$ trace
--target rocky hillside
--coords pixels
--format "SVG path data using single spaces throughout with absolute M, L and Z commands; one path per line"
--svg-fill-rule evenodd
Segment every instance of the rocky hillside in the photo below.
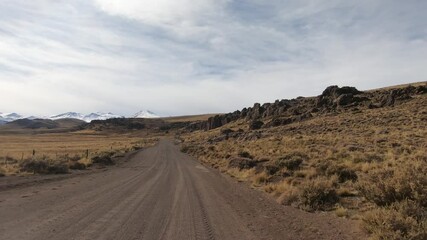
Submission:
M 312 118 L 320 115 L 335 114 L 346 111 L 358 111 L 364 109 L 380 108 L 401 103 L 419 95 L 427 94 L 427 83 L 422 83 L 415 86 L 409 86 L 402 88 L 383 89 L 371 91 L 360 91 L 353 87 L 345 87 L 331 86 L 325 89 L 322 94 L 316 97 L 301 97 L 289 100 L 277 100 L 273 103 L 267 103 L 263 104 L 255 103 L 253 107 L 245 108 L 240 111 L 237 111 L 223 115 L 217 115 L 210 118 L 206 121 L 194 123 L 187 127 L 190 130 L 209 130 L 217 128 L 234 121 L 241 119 L 252 121 L 251 127 L 255 129 L 263 127 L 264 128 L 289 124 Z
M 211 117 L 208 121 L 198 122 L 187 126 L 188 132 L 179 136 L 182 143 L 182 150 L 196 157 L 202 162 L 232 176 L 239 181 L 246 181 L 254 187 L 269 193 L 280 203 L 311 211 L 330 211 L 341 217 L 360 220 L 373 239 L 426 239 L 427 209 L 427 107 L 427 82 L 416 84 L 362 92 L 352 87 L 329 86 L 320 96 L 277 101 L 273 103 L 261 104 L 232 113 Z

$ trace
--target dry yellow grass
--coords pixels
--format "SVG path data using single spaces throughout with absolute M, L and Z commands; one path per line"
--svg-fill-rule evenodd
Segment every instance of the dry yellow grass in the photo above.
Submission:
M 230 157 L 237 157 L 242 152 L 247 152 L 255 161 L 269 160 L 255 171 L 244 170 L 244 178 L 276 197 L 278 202 L 306 208 L 300 205 L 313 205 L 314 209 L 324 209 L 318 204 L 328 200 L 337 216 L 362 219 L 361 215 L 374 209 L 379 209 L 380 214 L 366 220 L 371 227 L 382 216 L 393 213 L 404 219 L 414 218 L 413 223 L 407 225 L 414 228 L 410 234 L 421 234 L 417 227 L 425 223 L 401 210 L 393 210 L 387 205 L 397 206 L 404 199 L 410 199 L 419 212 L 425 212 L 427 191 L 426 190 L 427 178 L 425 174 L 427 167 L 427 122 L 427 98 L 425 94 L 393 107 L 358 110 L 321 116 L 283 126 L 267 128 L 254 131 L 248 130 L 248 122 L 240 120 L 210 131 L 198 131 L 181 136 L 184 147 L 189 146 L 187 152 L 194 155 L 209 165 L 225 169 Z M 293 156 L 307 156 L 298 167 L 282 167 L 270 176 L 266 175 L 266 165 L 276 166 L 282 157 Z M 226 128 L 233 130 L 237 137 L 229 136 L 225 139 L 223 132 Z M 235 176 L 240 176 L 235 168 L 231 173 Z M 395 230 L 386 229 L 387 234 Z M 369 229 L 379 236 L 375 229 Z M 398 237 L 406 237 L 405 232 Z M 379 180 L 375 175 L 382 176 Z M 252 177 L 246 173 L 253 173 Z
M 68 157 L 81 156 L 79 162 L 90 165 L 90 157 L 108 151 L 122 152 L 131 150 L 135 147 L 145 147 L 153 145 L 157 142 L 158 138 L 154 136 L 152 137 L 135 133 L 129 134 L 105 134 L 97 132 L 84 130 L 86 131 L 63 133 L 31 134 L 4 134 L 0 135 L 0 169 L 3 173 L 10 174 L 16 174 L 19 170 L 19 163 L 28 158 L 43 159 L 54 159 L 64 158 L 61 156 L 70 156 Z M 89 158 L 85 158 L 87 153 L 89 153 Z M 35 154 L 33 158 L 33 150 Z
M 49 157 L 53 157 L 59 154 L 79 155 L 84 154 L 88 149 L 90 153 L 128 148 L 138 145 L 144 146 L 147 140 L 147 139 L 137 135 L 125 134 L 110 134 L 106 135 L 85 131 L 86 132 L 62 133 L 43 134 L 29 135 L 25 134 L 13 135 L 0 135 L 0 157 L 6 157 L 6 156 L 17 159 L 21 159 L 23 154 L 24 158 L 32 156 L 33 149 L 37 155 L 45 155 Z
M 200 115 L 196 115 L 180 116 L 170 117 L 160 118 L 166 122 L 170 123 L 179 122 L 190 122 L 201 121 L 205 121 L 210 117 L 217 115 L 218 114 L 204 114 Z

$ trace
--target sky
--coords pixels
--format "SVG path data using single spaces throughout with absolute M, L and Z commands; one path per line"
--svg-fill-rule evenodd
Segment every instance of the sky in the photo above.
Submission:
M 329 85 L 354 86 L 361 90 L 427 80 L 427 0 L 268 0 L 71 0 L 0 0 L 0 112 L 16 112 L 27 115 L 51 115 L 71 111 L 86 113 L 102 111 L 129 116 L 142 109 L 148 109 L 163 116 L 229 112 L 251 106 L 256 102 L 264 103 L 280 99 L 318 95 Z

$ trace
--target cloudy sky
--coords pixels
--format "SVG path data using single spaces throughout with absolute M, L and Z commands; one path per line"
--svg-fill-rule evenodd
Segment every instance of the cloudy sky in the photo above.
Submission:
M 278 99 L 317 95 L 328 85 L 349 85 L 364 89 L 427 80 L 427 1 L 423 0 L 338 0 L 110 0 L 0 0 L 0 112 L 17 112 L 30 115 L 47 115 L 71 111 L 86 113 L 100 111 L 129 115 L 141 109 L 149 109 L 163 116 L 215 112 L 227 112 L 249 106 L 256 102 L 269 102 Z

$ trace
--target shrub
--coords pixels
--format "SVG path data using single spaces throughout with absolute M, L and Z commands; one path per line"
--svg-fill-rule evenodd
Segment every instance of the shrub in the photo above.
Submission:
M 385 168 L 373 170 L 371 171 L 366 179 L 357 185 L 357 187 L 363 196 L 368 200 L 380 206 L 385 206 L 407 199 L 419 202 L 422 207 L 427 207 L 427 182 L 427 164 L 420 162 L 414 162 L 412 163 L 404 163 L 400 166 L 396 168 Z
M 76 162 L 72 163 L 69 167 L 71 169 L 78 170 L 82 170 L 86 169 L 86 165 L 82 163 L 78 162 Z
M 347 209 L 343 207 L 338 207 L 335 211 L 336 216 L 341 217 L 348 217 L 349 215 L 349 213 Z
M 319 179 L 312 180 L 308 182 L 301 185 L 301 194 L 299 198 L 300 203 L 302 207 L 308 210 L 327 210 L 331 208 L 339 200 L 338 195 L 334 187 L 334 184 L 332 180 L 321 178 L 317 178 Z
M 144 148 L 143 147 L 135 145 L 134 147 L 133 145 L 131 150 L 134 151 L 140 150 Z
M 250 169 L 256 166 L 256 162 L 249 158 L 231 158 L 228 164 L 229 169 L 230 168 L 238 168 L 239 170 L 246 169 Z
M 338 177 L 338 181 L 341 183 L 348 181 L 350 181 L 354 182 L 358 180 L 358 176 L 356 172 L 353 170 L 344 165 L 337 164 L 330 160 L 329 161 L 325 161 L 324 163 L 319 165 L 318 168 L 321 172 L 327 176 L 337 175 Z
M 45 173 L 47 172 L 48 164 L 46 161 L 30 160 L 25 160 L 21 165 L 21 171 L 37 173 Z
M 48 164 L 46 160 L 27 160 L 21 164 L 21 171 L 31 172 L 39 174 L 63 174 L 68 173 L 68 167 L 65 163 L 60 163 Z
M 275 174 L 280 170 L 277 166 L 273 165 L 266 165 L 265 168 L 266 173 L 270 175 L 274 175 Z
M 285 188 L 277 200 L 280 204 L 289 205 L 291 205 L 298 202 L 300 194 L 300 190 L 292 185 L 287 184 L 286 183 Z
M 280 168 L 282 168 L 286 167 L 287 169 L 292 171 L 295 170 L 299 169 L 299 168 L 303 161 L 307 160 L 308 159 L 307 155 L 297 152 L 295 152 L 284 156 L 280 158 L 276 161 L 276 165 Z
M 238 154 L 239 157 L 247 158 L 251 158 L 252 159 L 253 158 L 249 152 L 245 151 L 240 151 Z
M 188 153 L 190 149 L 190 147 L 188 146 L 182 146 L 180 150 L 180 151 L 184 153 Z
M 269 179 L 269 176 L 264 172 L 261 173 L 256 175 L 255 175 L 253 179 L 253 183 L 256 185 L 259 185 L 267 183 Z
M 111 153 L 103 153 L 102 155 L 96 156 L 92 158 L 92 162 L 95 164 L 106 165 L 114 165 L 115 163 L 113 159 L 111 157 Z
M 366 213 L 363 219 L 365 229 L 370 233 L 374 239 L 385 239 L 396 240 L 401 239 L 422 240 L 427 239 L 427 210 L 415 202 L 410 200 L 406 200 L 398 203 L 394 203 L 390 206 L 385 208 L 378 208 Z
M 68 165 L 67 165 L 63 163 L 55 163 L 57 164 L 49 165 L 47 169 L 47 174 L 63 174 L 68 173 L 69 170 Z

